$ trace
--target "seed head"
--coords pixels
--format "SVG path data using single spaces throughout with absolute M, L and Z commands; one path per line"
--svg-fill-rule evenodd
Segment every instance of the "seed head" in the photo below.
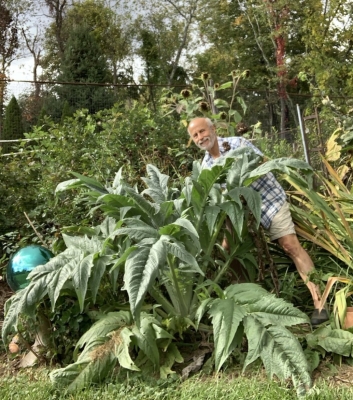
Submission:
M 209 107 L 208 103 L 204 102 L 200 102 L 199 104 L 200 110 L 205 112 L 209 111 Z
M 208 80 L 210 77 L 210 76 L 207 72 L 203 72 L 201 75 L 201 79 L 204 81 Z
M 187 89 L 185 89 L 181 91 L 181 95 L 185 98 L 189 98 L 191 94 L 191 92 Z

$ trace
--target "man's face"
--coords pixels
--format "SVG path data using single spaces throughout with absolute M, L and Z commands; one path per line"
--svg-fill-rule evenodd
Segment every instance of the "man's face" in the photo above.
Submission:
M 188 130 L 191 137 L 195 144 L 202 150 L 206 151 L 210 151 L 213 147 L 215 143 L 216 139 L 216 134 L 214 126 L 209 126 L 207 122 L 204 118 L 197 118 L 190 123 Z

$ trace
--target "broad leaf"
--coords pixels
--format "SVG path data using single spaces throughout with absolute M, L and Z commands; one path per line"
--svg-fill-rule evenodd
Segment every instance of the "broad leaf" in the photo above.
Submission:
M 166 257 L 166 251 L 162 240 L 159 240 L 150 247 L 142 247 L 136 250 L 129 255 L 125 263 L 125 273 L 124 277 L 125 289 L 127 290 L 129 297 L 131 310 L 138 324 L 139 310 L 149 286 L 153 284 L 157 275 L 159 267 L 165 263 Z
M 240 323 L 246 314 L 246 313 L 242 306 L 236 304 L 233 299 L 216 299 L 209 310 L 210 317 L 211 315 L 214 334 L 215 350 L 215 364 L 217 372 L 218 372 L 223 364 L 234 349 L 237 343 L 234 340 Z
M 305 356 L 298 340 L 292 333 L 282 326 L 265 325 L 259 320 L 249 315 L 244 318 L 245 333 L 248 340 L 248 353 L 244 365 L 244 369 L 250 364 L 260 357 L 264 364 L 267 374 L 271 378 L 275 375 L 281 380 L 285 380 L 290 377 L 297 390 L 298 395 L 304 395 L 311 386 L 310 370 Z

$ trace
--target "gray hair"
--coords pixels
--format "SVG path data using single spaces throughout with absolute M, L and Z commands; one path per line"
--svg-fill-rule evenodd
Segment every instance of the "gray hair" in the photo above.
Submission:
M 210 128 L 214 125 L 211 119 L 207 117 L 196 117 L 194 118 L 189 122 L 187 130 L 190 136 L 190 134 L 189 127 L 192 122 L 197 119 L 204 119 L 207 124 Z

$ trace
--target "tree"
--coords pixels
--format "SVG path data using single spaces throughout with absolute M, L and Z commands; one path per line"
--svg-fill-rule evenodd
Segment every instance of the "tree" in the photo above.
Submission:
M 21 110 L 15 97 L 13 96 L 11 100 L 7 106 L 5 110 L 4 124 L 3 131 L 3 140 L 13 140 L 22 138 L 24 132 L 22 120 L 22 115 Z M 2 146 L 4 153 L 8 152 L 14 145 L 11 143 L 3 143 Z
M 18 39 L 18 32 L 17 21 L 9 9 L 6 5 L 7 2 L 3 0 L 0 0 L 0 138 L 2 138 L 2 120 L 4 100 L 6 88 L 6 84 L 7 70 L 13 59 L 19 46 Z
M 101 54 L 106 58 L 108 65 L 111 70 L 112 82 L 118 83 L 122 68 L 126 69 L 126 62 L 128 57 L 131 53 L 131 43 L 133 35 L 129 27 L 129 22 L 127 16 L 119 15 L 111 8 L 105 5 L 105 1 L 98 1 L 88 0 L 74 4 L 70 7 L 67 1 L 50 1 L 46 0 L 46 3 L 53 3 L 50 9 L 55 20 L 47 29 L 45 35 L 45 55 L 43 58 L 43 63 L 44 73 L 48 76 L 55 78 L 60 71 L 62 61 L 71 32 L 77 25 L 85 25 L 89 26 L 97 42 L 99 42 Z
M 107 62 L 102 53 L 100 46 L 91 29 L 88 25 L 77 25 L 72 30 L 66 45 L 61 66 L 61 72 L 58 77 L 58 81 L 64 83 L 55 89 L 59 95 L 61 102 L 67 101 L 69 105 L 73 109 L 86 108 L 92 113 L 104 108 L 110 108 L 113 104 L 113 98 L 108 89 L 103 86 L 95 86 L 86 84 L 104 84 L 110 81 L 109 72 Z

